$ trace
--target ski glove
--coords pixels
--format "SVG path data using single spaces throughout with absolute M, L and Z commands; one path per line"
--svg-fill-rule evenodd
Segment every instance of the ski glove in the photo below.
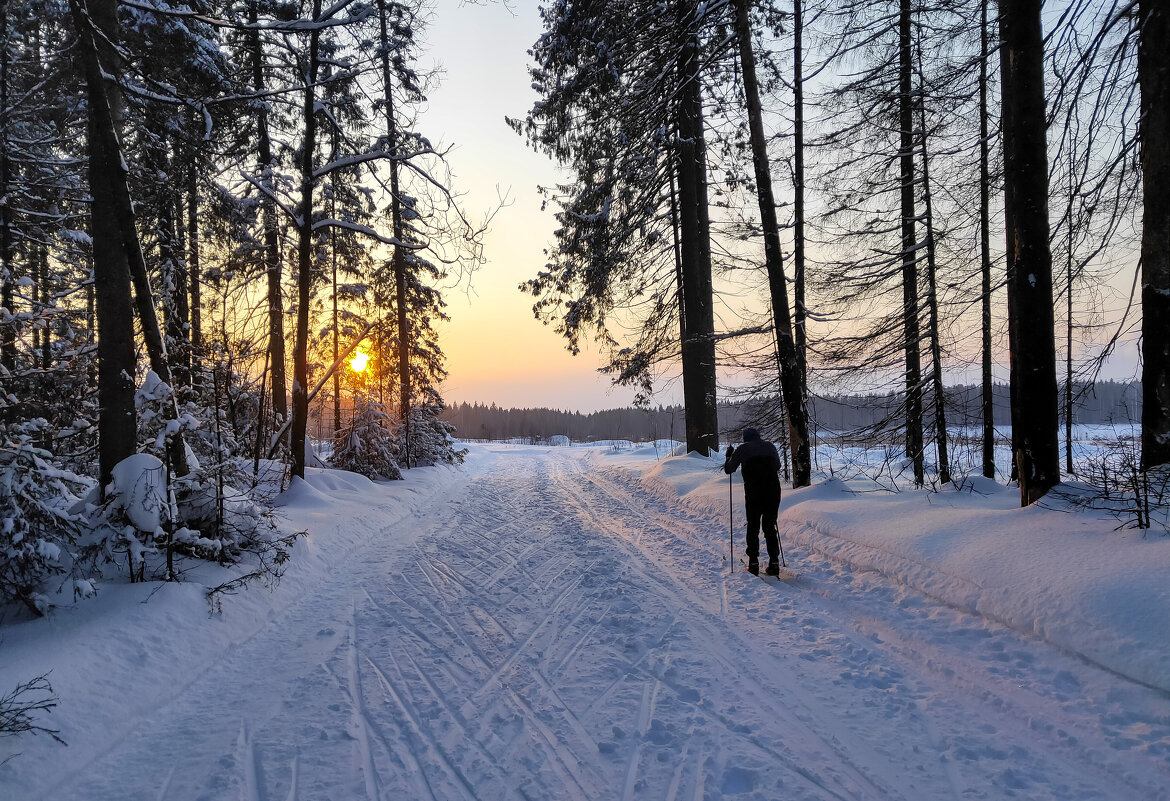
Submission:
M 727 449 L 725 454 L 726 458 L 730 459 L 734 452 L 734 446 L 730 445 L 727 448 Z

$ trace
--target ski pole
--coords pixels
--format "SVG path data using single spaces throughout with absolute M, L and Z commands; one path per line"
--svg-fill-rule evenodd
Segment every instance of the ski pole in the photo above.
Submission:
M 734 550 L 733 517 L 734 513 L 733 490 L 733 476 L 729 473 L 729 542 L 731 573 L 734 573 Z

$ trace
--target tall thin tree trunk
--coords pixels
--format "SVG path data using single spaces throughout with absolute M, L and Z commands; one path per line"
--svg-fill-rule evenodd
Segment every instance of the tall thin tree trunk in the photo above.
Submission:
M 698 41 L 696 33 L 688 33 L 679 66 L 680 83 L 678 116 L 680 252 L 684 287 L 683 299 L 687 333 L 682 343 L 682 362 L 687 450 L 707 455 L 717 451 L 719 442 L 717 417 L 713 298 L 705 152 Z
M 313 229 L 314 153 L 316 146 L 316 85 L 319 66 L 319 51 L 320 29 L 314 26 L 309 35 L 309 45 L 304 66 L 303 117 L 304 132 L 302 141 L 300 171 L 301 199 L 298 208 L 298 277 L 297 322 L 295 336 L 292 424 L 290 439 L 292 476 L 304 478 L 305 466 L 308 413 L 308 345 L 309 311 L 313 280 Z M 321 13 L 321 0 L 313 0 L 312 21 L 317 21 Z
M 923 486 L 924 480 L 922 389 L 918 303 L 918 287 L 915 201 L 912 76 L 911 0 L 900 0 L 899 33 L 899 99 L 901 210 L 901 242 L 905 367 L 906 447 L 908 457 L 912 460 L 915 486 Z
M 1001 83 L 1004 166 L 1008 305 L 1011 376 L 1013 442 L 1022 506 L 1035 502 L 1060 481 L 1054 317 L 1048 214 L 1048 174 L 1041 15 L 1042 0 L 1000 0 Z
M 1065 472 L 1070 475 L 1074 475 L 1072 451 L 1073 403 L 1073 325 L 1074 237 L 1073 216 L 1075 195 L 1073 173 L 1076 163 L 1075 144 L 1073 142 L 1068 171 L 1067 223 L 1066 274 L 1066 356 L 1065 360 L 1066 376 L 1064 399 L 1065 447 Z
M 266 106 L 261 102 L 257 111 L 258 165 L 260 169 L 262 227 L 264 235 L 264 262 L 267 279 L 267 292 L 269 323 L 269 347 L 271 371 L 270 393 L 278 430 L 288 419 L 288 407 L 284 321 L 284 303 L 282 289 L 282 267 L 276 204 L 273 198 L 275 191 L 273 176 L 274 162 Z M 253 26 L 249 33 L 253 88 L 258 94 L 265 92 L 263 50 L 257 26 L 258 19 L 257 0 L 250 0 L 248 11 L 249 24 Z
M 99 480 L 102 493 L 110 482 L 113 466 L 136 451 L 137 428 L 134 401 L 135 345 L 134 340 L 132 290 L 128 260 L 122 244 L 115 208 L 114 189 L 120 156 L 109 133 L 121 112 L 116 90 L 108 92 L 91 23 L 101 28 L 103 42 L 118 42 L 116 4 L 111 0 L 97 0 L 92 20 L 84 0 L 71 0 L 71 11 L 84 58 L 88 112 L 90 208 L 98 363 L 98 396 Z M 118 73 L 114 47 L 107 47 L 105 60 L 110 74 Z
M 1170 11 L 1161 0 L 1139 0 L 1140 35 L 1138 53 L 1138 71 L 1141 94 L 1140 136 L 1144 207 L 1141 253 L 1142 265 L 1142 351 L 1143 359 L 1142 466 L 1144 470 L 1170 463 L 1170 199 L 1166 196 L 1170 182 L 1170 52 L 1166 49 L 1170 39 Z
M 0 321 L 0 367 L 11 372 L 16 369 L 16 334 L 14 322 L 14 287 L 15 281 L 13 255 L 12 203 L 5 202 L 0 205 L 0 317 L 5 318 Z M 10 157 L 9 112 L 9 11 L 8 0 L 0 0 L 0 197 L 8 198 L 12 183 L 12 166 Z
M 336 242 L 336 231 L 331 228 L 329 234 L 331 262 L 332 338 L 332 352 L 333 362 L 337 362 L 339 351 L 338 288 L 338 260 Z M 335 435 L 341 430 L 341 369 L 333 373 L 333 434 Z M 332 138 L 332 149 L 330 160 L 336 159 L 339 143 L 337 130 L 334 126 Z M 330 217 L 336 220 L 336 190 L 330 194 Z
M 779 227 L 776 211 L 755 64 L 749 16 L 749 0 L 735 0 L 736 28 L 744 86 L 758 202 L 764 236 L 765 259 L 772 309 L 780 377 L 780 386 L 785 408 L 793 468 L 793 487 L 802 487 L 811 484 L 811 461 L 809 448 L 807 411 L 805 407 L 805 393 L 801 385 L 801 372 L 793 337 Z
M 803 21 L 802 10 L 803 0 L 793 0 L 793 29 L 794 45 L 793 49 L 794 181 L 794 312 L 793 317 L 794 341 L 800 376 L 800 386 L 807 412 L 807 342 L 805 294 L 806 274 L 805 243 L 805 195 L 803 57 Z
M 198 223 L 199 197 L 196 154 L 193 154 L 187 169 L 186 184 L 187 206 L 187 258 L 190 300 L 190 336 L 192 387 L 195 391 L 200 388 L 199 379 L 203 352 L 201 307 L 202 299 L 199 225 Z
M 982 470 L 985 477 L 995 479 L 994 444 L 994 412 L 992 370 L 991 302 L 992 284 L 992 265 L 990 251 L 990 185 L 988 80 L 989 36 L 987 13 L 989 0 L 982 0 L 980 37 L 981 49 L 979 86 L 980 122 L 979 162 L 980 166 L 980 239 L 982 284 L 981 289 L 982 378 L 981 406 L 982 429 Z
M 40 265 L 40 300 L 43 309 L 49 309 L 52 303 L 52 296 L 49 263 L 49 254 L 48 245 L 42 242 L 37 245 L 37 254 Z M 51 341 L 52 337 L 52 325 L 46 325 L 42 331 L 42 337 L 40 345 L 40 361 L 42 370 L 50 370 L 52 363 Z
M 932 365 L 931 380 L 933 392 L 936 447 L 940 482 L 945 484 L 951 481 L 945 409 L 945 391 L 942 371 L 935 230 L 929 167 L 929 149 L 925 105 L 926 99 L 925 78 L 922 66 L 922 34 L 920 24 L 918 28 L 919 46 L 917 51 L 918 65 L 920 138 L 921 144 L 924 221 L 926 232 L 928 322 Z
M 407 258 L 400 244 L 395 244 L 392 260 L 395 283 L 398 341 L 399 411 L 404 433 L 404 466 L 409 470 L 411 448 L 410 413 L 412 398 L 410 363 L 411 341 L 407 279 Z M 397 155 L 398 132 L 396 123 L 392 76 L 390 67 L 387 11 L 385 0 L 378 0 L 381 41 L 381 63 L 385 96 L 384 101 L 388 146 L 392 154 Z M 392 233 L 397 242 L 402 243 L 404 235 L 398 164 L 396 159 L 391 158 L 390 165 Z

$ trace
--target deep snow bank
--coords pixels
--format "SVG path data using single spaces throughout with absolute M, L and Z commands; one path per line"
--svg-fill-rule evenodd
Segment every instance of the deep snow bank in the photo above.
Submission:
M 68 598 L 55 598 L 58 607 L 45 618 L 0 628 L 0 692 L 36 676 L 47 673 L 60 706 L 38 723 L 57 730 L 69 746 L 67 751 L 45 736 L 0 739 L 0 786 L 22 787 L 25 773 L 64 758 L 79 764 L 94 758 L 134 728 L 136 719 L 154 714 L 207 668 L 298 601 L 369 544 L 390 548 L 412 541 L 414 532 L 401 523 L 462 477 L 459 470 L 441 467 L 410 470 L 404 482 L 378 483 L 345 471 L 308 469 L 305 481 L 296 480 L 278 499 L 278 525 L 284 533 L 306 531 L 293 548 L 282 580 L 270 589 L 253 585 L 222 600 L 219 614 L 210 614 L 205 591 L 235 577 L 239 572 L 209 564 L 198 564 L 180 583 L 100 584 L 96 598 L 70 603 Z M 23 756 L 3 764 L 16 752 Z
M 1158 531 L 1117 530 L 1118 520 L 1107 513 L 1080 508 L 1058 496 L 1021 510 L 1018 491 L 980 478 L 961 490 L 884 492 L 860 479 L 850 482 L 824 478 L 810 487 L 784 493 L 779 522 L 781 537 L 798 566 L 800 548 L 878 571 L 952 605 L 978 613 L 1045 640 L 1139 682 L 1170 692 L 1170 536 Z M 721 469 L 722 457 L 678 456 L 657 460 L 653 447 L 645 446 L 621 453 L 599 452 L 593 457 L 599 467 L 622 470 L 655 491 L 722 520 L 724 543 L 729 500 L 728 479 Z M 738 542 L 742 542 L 742 486 L 737 475 L 733 484 Z

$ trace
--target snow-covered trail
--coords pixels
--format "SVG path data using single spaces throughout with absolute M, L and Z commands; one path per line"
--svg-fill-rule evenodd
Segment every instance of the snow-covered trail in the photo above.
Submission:
M 619 474 L 598 469 L 580 450 L 518 449 L 476 455 L 464 483 L 410 523 L 409 537 L 392 531 L 356 551 L 351 563 L 261 630 L 89 764 L 65 764 L 47 798 L 122 799 L 415 799 L 440 801 L 522 799 L 948 799 L 953 798 L 1156 799 L 1170 786 L 1170 700 L 1015 632 L 938 604 L 878 577 L 801 554 L 802 578 L 781 587 L 726 568 L 726 524 L 661 499 Z

